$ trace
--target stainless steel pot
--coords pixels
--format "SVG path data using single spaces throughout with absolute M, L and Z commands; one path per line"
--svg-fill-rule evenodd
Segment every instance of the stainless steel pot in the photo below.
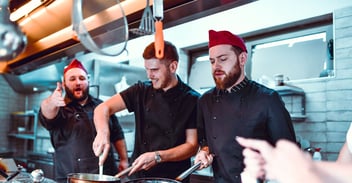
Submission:
M 72 173 L 67 176 L 68 180 L 68 183 L 119 183 L 121 182 L 120 179 L 113 176 L 105 175 L 94 174 L 86 173 Z

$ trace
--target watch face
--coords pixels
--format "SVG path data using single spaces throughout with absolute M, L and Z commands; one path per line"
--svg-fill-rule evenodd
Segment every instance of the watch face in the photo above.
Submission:
M 155 152 L 155 159 L 157 163 L 160 163 L 161 162 L 161 158 L 159 153 L 157 152 Z

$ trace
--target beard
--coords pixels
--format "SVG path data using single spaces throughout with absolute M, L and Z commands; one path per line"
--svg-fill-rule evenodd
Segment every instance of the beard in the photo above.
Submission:
M 76 97 L 74 94 L 74 91 L 71 91 L 66 85 L 65 88 L 66 95 L 69 99 L 73 101 L 80 102 L 84 100 L 88 97 L 89 93 L 89 91 L 88 87 L 82 90 L 82 94 L 80 97 Z
M 215 82 L 217 88 L 223 90 L 224 90 L 232 86 L 237 82 L 241 75 L 241 71 L 239 62 L 237 60 L 237 62 L 233 68 L 228 72 L 230 73 L 226 73 L 223 71 L 220 72 L 224 72 L 225 76 L 223 79 L 215 77 L 215 72 L 219 72 L 221 70 L 215 70 L 213 73 L 213 78 Z
M 171 72 L 168 68 L 164 74 L 164 79 L 162 80 L 159 79 L 158 82 L 161 82 L 157 85 L 154 85 L 153 83 L 153 88 L 156 89 L 162 89 L 168 87 L 168 86 L 172 79 L 171 78 Z

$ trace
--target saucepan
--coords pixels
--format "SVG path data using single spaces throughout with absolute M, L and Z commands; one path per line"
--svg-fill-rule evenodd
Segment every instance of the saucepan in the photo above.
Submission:
M 71 173 L 73 174 L 68 174 L 67 179 L 68 177 L 68 183 L 119 183 L 121 182 L 120 178 L 115 177 L 113 176 L 97 174 L 85 173 Z

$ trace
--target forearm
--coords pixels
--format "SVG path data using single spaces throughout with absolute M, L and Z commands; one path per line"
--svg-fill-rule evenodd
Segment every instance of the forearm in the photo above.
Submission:
M 195 155 L 198 149 L 197 132 L 197 130 L 195 129 L 187 129 L 186 132 L 186 139 L 185 143 L 182 144 L 172 148 L 165 150 L 163 150 L 159 151 L 162 161 L 179 161 L 184 160 L 191 157 L 191 156 Z
M 50 105 L 49 100 L 50 99 L 45 99 L 41 104 L 41 111 L 44 117 L 48 119 L 52 119 L 56 117 L 59 111 L 59 107 Z
M 316 166 L 315 171 L 317 176 L 321 178 L 322 182 L 326 183 L 335 182 L 346 183 L 351 182 L 351 178 L 352 164 L 348 163 L 325 162 L 324 162 L 316 162 L 315 164 Z
M 124 139 L 123 139 L 116 141 L 114 144 L 116 150 L 118 154 L 120 161 L 128 161 L 128 157 L 126 144 Z
M 352 163 L 352 154 L 349 150 L 347 146 L 347 143 L 345 143 L 341 149 L 339 153 L 339 155 L 337 159 L 337 162 L 342 163 Z
M 110 134 L 109 125 L 109 115 L 110 117 L 109 111 L 107 107 L 104 103 L 102 103 L 95 108 L 94 113 L 94 123 L 97 133 L 108 134 L 108 135 Z
M 196 143 L 185 143 L 183 144 L 170 149 L 164 150 L 159 150 L 159 152 L 163 163 L 164 162 L 181 161 L 191 157 L 191 156 L 195 155 L 198 149 L 198 144 Z

